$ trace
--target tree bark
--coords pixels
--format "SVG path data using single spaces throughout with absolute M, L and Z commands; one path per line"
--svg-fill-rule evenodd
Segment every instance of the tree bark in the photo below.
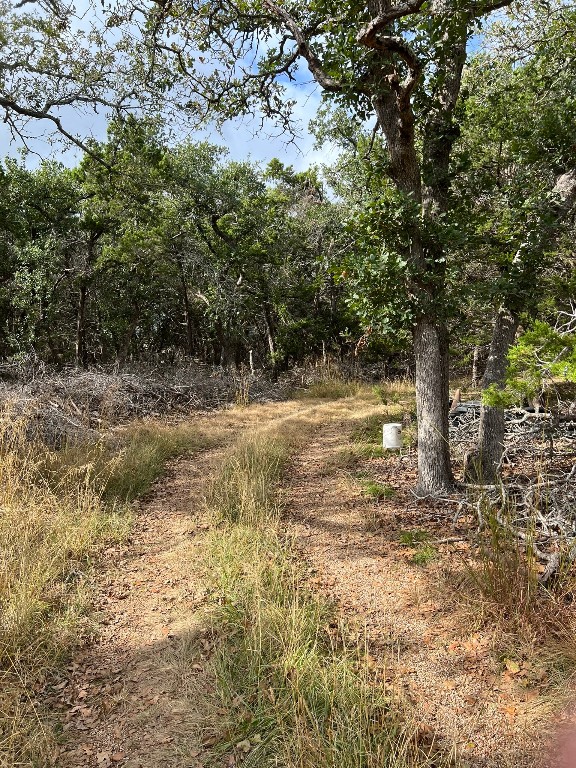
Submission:
M 504 447 L 505 425 L 505 412 L 503 407 L 482 405 L 481 410 L 477 449 L 468 454 L 465 461 L 464 476 L 466 481 L 493 485 L 497 480 Z M 487 364 L 482 381 L 482 388 L 486 389 L 493 385 L 499 388 L 504 387 L 507 367 L 507 354 L 514 341 L 519 322 L 517 316 L 502 308 L 495 319 Z
M 76 347 L 76 367 L 88 368 L 88 362 L 86 340 L 86 310 L 88 291 L 86 284 L 80 284 L 77 312 Z
M 414 347 L 416 362 L 416 403 L 418 427 L 418 480 L 416 492 L 420 495 L 448 491 L 452 488 L 453 480 L 450 458 L 448 431 L 449 390 L 448 385 L 448 336 L 444 329 L 426 318 L 422 318 L 416 325 L 414 333 Z
M 135 307 L 135 312 L 131 319 L 130 323 L 123 337 L 122 342 L 117 359 L 118 367 L 123 368 L 127 359 L 130 350 L 130 346 L 135 332 L 138 326 L 140 318 L 139 309 Z
M 265 324 L 267 341 L 269 349 L 272 366 L 272 380 L 275 382 L 278 378 L 278 373 L 279 367 L 276 352 L 273 323 L 269 305 L 266 302 L 263 307 L 263 313 Z
M 479 346 L 475 345 L 473 352 L 472 366 L 471 383 L 472 388 L 475 389 L 478 385 L 478 368 L 479 350 Z

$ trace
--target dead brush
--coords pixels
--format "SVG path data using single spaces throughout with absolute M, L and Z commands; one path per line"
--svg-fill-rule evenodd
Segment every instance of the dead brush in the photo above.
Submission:
M 509 614 L 525 615 L 532 611 L 538 596 L 538 579 L 537 564 L 531 552 L 531 548 L 517 538 L 510 527 L 502 523 L 489 507 L 484 512 L 485 529 L 479 536 L 476 567 L 470 568 L 469 575 L 485 601 L 501 607 Z

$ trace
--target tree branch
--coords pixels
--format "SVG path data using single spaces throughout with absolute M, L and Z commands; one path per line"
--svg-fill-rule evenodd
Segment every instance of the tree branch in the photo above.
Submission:
M 360 31 L 357 36 L 357 41 L 371 48 L 376 48 L 376 37 L 379 32 L 390 25 L 392 21 L 419 11 L 425 0 L 409 0 L 406 2 L 392 7 L 384 11 L 374 18 L 364 27 Z
M 37 119 L 43 119 L 51 121 L 55 126 L 59 133 L 84 152 L 98 162 L 105 166 L 108 170 L 112 170 L 111 166 L 103 160 L 104 159 L 78 138 L 68 132 L 63 126 L 59 118 L 44 111 L 20 106 L 15 102 L 0 95 L 0 106 L 6 110 L 6 116 L 3 121 L 11 123 L 10 116 L 10 111 L 22 116 Z
M 297 44 L 299 54 L 306 60 L 309 69 L 314 78 L 323 89 L 329 92 L 338 92 L 342 90 L 343 86 L 342 82 L 327 75 L 324 70 L 320 60 L 313 51 L 303 31 L 289 13 L 270 0 L 264 0 L 263 5 L 272 13 L 283 22 L 292 35 Z

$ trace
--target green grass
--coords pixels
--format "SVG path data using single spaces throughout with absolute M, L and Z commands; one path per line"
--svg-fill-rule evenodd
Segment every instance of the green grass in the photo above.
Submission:
M 401 531 L 399 535 L 399 543 L 404 546 L 413 547 L 429 541 L 430 537 L 428 531 L 416 529 L 418 530 L 409 530 Z
M 396 497 L 397 491 L 392 487 L 388 485 L 379 483 L 368 478 L 367 480 L 361 480 L 360 484 L 364 493 L 378 501 L 386 499 L 392 499 Z
M 404 546 L 416 549 L 411 558 L 412 563 L 419 566 L 425 566 L 437 559 L 438 555 L 436 548 L 429 543 L 430 539 L 430 535 L 426 530 L 417 529 L 411 530 L 401 531 L 399 535 L 399 543 Z
M 425 566 L 437 559 L 438 555 L 437 550 L 433 546 L 426 544 L 418 547 L 411 559 L 412 563 L 419 566 Z

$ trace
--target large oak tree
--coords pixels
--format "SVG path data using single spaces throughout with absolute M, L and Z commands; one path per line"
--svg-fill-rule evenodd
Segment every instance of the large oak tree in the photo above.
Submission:
M 285 97 L 284 86 L 302 79 L 302 65 L 326 94 L 364 121 L 372 119 L 378 132 L 384 136 L 389 160 L 385 172 L 406 204 L 413 207 L 405 255 L 413 317 L 418 424 L 419 493 L 442 492 L 453 485 L 448 442 L 448 340 L 446 321 L 444 222 L 450 207 L 450 161 L 459 130 L 456 113 L 468 40 L 483 19 L 494 10 L 509 5 L 511 0 L 407 0 L 398 3 L 387 0 L 352 1 L 314 0 L 307 2 L 256 0 L 206 2 L 202 0 L 167 0 L 150 4 L 142 18 L 142 5 L 125 4 L 118 12 L 133 25 L 140 22 L 145 47 L 137 55 L 147 54 L 147 86 L 178 94 L 183 108 L 219 114 L 222 119 L 259 110 L 262 114 L 288 126 L 292 103 Z

